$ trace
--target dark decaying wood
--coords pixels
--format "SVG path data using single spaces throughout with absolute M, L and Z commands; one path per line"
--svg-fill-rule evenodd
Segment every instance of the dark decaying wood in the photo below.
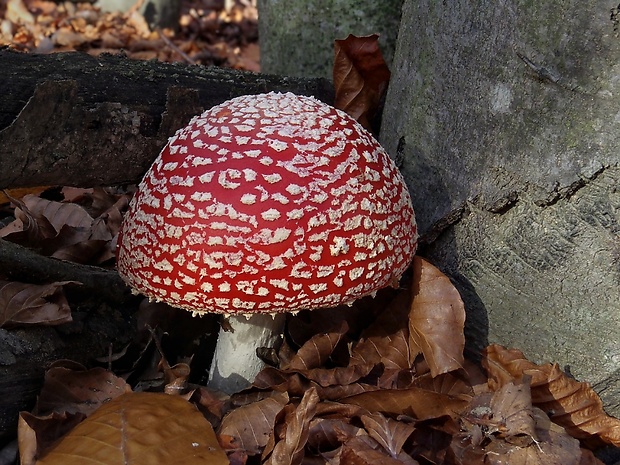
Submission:
M 134 61 L 121 56 L 92 57 L 81 53 L 62 53 L 50 55 L 23 54 L 0 48 L 0 189 L 45 185 L 68 185 L 88 187 L 138 182 L 171 134 L 200 112 L 235 96 L 273 91 L 312 95 L 326 102 L 334 100 L 331 83 L 322 79 L 289 78 L 205 67 Z M 79 265 L 41 256 L 20 246 L 0 240 L 0 273 L 4 278 L 28 282 L 78 281 L 83 284 L 68 289 L 75 322 L 55 328 L 43 327 L 0 329 L 0 445 L 15 436 L 18 412 L 31 407 L 39 390 L 45 368 L 51 361 L 62 357 L 83 362 L 105 355 L 111 346 L 116 351 L 129 340 L 135 330 L 124 315 L 136 308 L 136 302 L 115 271 Z
M 95 57 L 80 53 L 62 53 L 47 55 L 25 54 L 3 49 L 0 54 L 0 188 L 61 184 L 87 187 L 135 182 L 141 177 L 171 135 L 194 115 L 235 96 L 273 91 L 312 95 L 328 103 L 333 100 L 332 86 L 328 80 L 283 77 L 192 65 L 137 61 L 110 55 Z

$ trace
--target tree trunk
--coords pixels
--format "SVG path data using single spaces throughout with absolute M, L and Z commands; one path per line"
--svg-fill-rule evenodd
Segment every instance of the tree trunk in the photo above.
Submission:
M 144 17 L 151 28 L 169 28 L 174 29 L 178 28 L 181 9 L 182 4 L 181 0 L 144 0 L 140 6 L 139 11 Z M 136 5 L 137 0 L 98 0 L 95 4 L 104 11 L 120 11 L 125 12 Z
M 56 184 L 88 187 L 137 182 L 168 140 L 178 128 L 185 126 L 191 117 L 213 106 L 237 95 L 277 91 L 311 95 L 327 102 L 333 101 L 333 89 L 327 80 L 281 77 L 197 66 L 136 61 L 117 56 L 92 57 L 81 53 L 61 53 L 49 55 L 23 54 L 0 48 L 0 93 L 2 100 L 0 107 L 0 188 L 10 188 Z
M 259 36 L 261 52 L 261 68 L 263 72 L 295 76 L 332 78 L 332 72 L 334 53 L 334 40 L 346 38 L 350 34 L 362 36 L 378 33 L 382 52 L 387 62 L 391 63 L 395 45 L 403 0 L 297 0 L 293 1 L 259 0 Z
M 385 109 L 381 139 L 401 167 L 411 191 L 419 225 L 427 245 L 423 252 L 454 279 L 465 299 L 468 311 L 467 334 L 474 351 L 491 341 L 518 348 L 536 362 L 558 362 L 578 378 L 595 384 L 611 414 L 620 415 L 620 197 L 618 189 L 620 178 L 620 42 L 616 1 L 543 1 L 539 2 L 467 0 L 450 3 L 422 0 L 405 1 L 393 73 Z

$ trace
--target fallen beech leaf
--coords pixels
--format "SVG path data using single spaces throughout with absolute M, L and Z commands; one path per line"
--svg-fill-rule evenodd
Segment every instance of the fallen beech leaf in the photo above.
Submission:
M 361 416 L 362 422 L 369 435 L 380 444 L 392 457 L 397 458 L 402 451 L 403 445 L 415 429 L 413 425 L 387 418 L 379 413 L 375 413 Z
M 417 465 L 420 463 L 404 453 L 401 453 L 398 458 L 393 458 L 382 451 L 376 448 L 377 444 L 367 436 L 358 436 L 348 441 L 342 446 L 337 455 L 338 461 L 334 463 L 350 465 L 375 465 L 379 464 L 386 465 Z
M 45 414 L 53 412 L 65 412 L 74 413 L 79 412 L 88 415 L 105 403 L 127 392 L 131 392 L 131 388 L 123 379 L 118 377 L 111 372 L 99 367 L 90 369 L 75 369 L 58 366 L 50 368 L 45 374 L 44 383 L 38 399 L 36 409 L 36 414 Z
M 434 377 L 433 377 L 428 373 L 415 379 L 413 383 L 413 386 L 444 394 L 455 396 L 461 395 L 474 396 L 474 391 L 471 385 L 469 384 L 470 378 L 458 376 L 458 372 L 450 372 Z
M 571 437 L 561 428 L 550 423 L 544 412 L 535 408 L 532 413 L 536 421 L 536 436 L 540 439 L 524 447 L 500 440 L 493 440 L 485 447 L 486 453 L 486 462 L 490 465 L 522 464 L 533 465 L 580 465 L 581 454 L 579 441 Z
M 214 427 L 220 424 L 225 411 L 229 408 L 229 396 L 219 391 L 212 391 L 202 387 L 197 387 L 191 394 L 190 401 L 195 404 Z
M 364 331 L 359 341 L 352 350 L 351 357 L 351 364 L 373 364 L 382 363 L 387 369 L 410 369 L 412 365 L 408 340 L 409 332 L 407 321 L 411 296 L 410 291 L 399 292 L 391 301 L 371 326 Z
M 381 100 L 390 78 L 390 72 L 384 60 L 378 45 L 378 35 L 374 34 L 366 37 L 358 37 L 350 35 L 345 39 L 335 41 L 335 55 L 333 73 L 333 79 L 335 91 L 335 107 L 344 111 L 366 128 L 370 130 L 372 121 L 378 111 Z
M 72 321 L 71 311 L 62 289 L 65 284 L 80 284 L 70 281 L 39 285 L 25 283 L 0 281 L 0 327 L 7 326 L 30 325 L 36 324 L 45 325 L 58 325 Z
M 56 237 L 57 231 L 47 218 L 41 215 L 31 212 L 28 207 L 23 201 L 9 196 L 5 190 L 5 193 L 16 206 L 14 212 L 15 220 L 0 230 L 0 237 L 25 246 L 38 245 L 41 240 Z
M 223 448 L 227 455 L 230 465 L 244 465 L 247 463 L 248 455 L 246 451 L 238 445 L 238 439 L 234 437 L 225 435 L 218 435 L 218 441 L 221 447 Z
M 532 411 L 532 402 L 529 382 L 530 378 L 526 376 L 519 381 L 507 383 L 494 393 L 490 402 L 490 407 L 493 415 L 492 420 L 493 424 L 504 438 L 509 442 L 521 446 L 526 446 L 538 440 L 535 429 L 535 422 Z
M 410 346 L 414 351 L 417 346 L 421 350 L 433 376 L 462 368 L 464 362 L 463 353 L 465 343 L 464 334 L 465 311 L 463 303 L 457 290 L 447 277 L 432 264 L 416 255 L 413 260 L 413 295 L 409 319 L 410 341 Z M 412 358 L 417 354 L 413 353 Z
M 291 359 L 288 364 L 281 366 L 280 369 L 285 370 L 308 370 L 321 367 L 325 363 L 346 334 L 348 330 L 348 326 L 346 321 L 342 321 L 340 328 L 336 331 L 328 333 L 319 333 L 309 339 L 297 352 Z
M 18 423 L 18 439 L 21 465 L 34 465 L 37 457 L 40 455 L 57 441 L 59 437 L 67 433 L 87 417 L 81 413 L 72 414 L 64 412 L 60 413 L 54 412 L 48 415 L 41 417 L 33 415 L 27 412 L 20 412 Z
M 246 451 L 248 455 L 255 455 L 260 454 L 267 443 L 270 435 L 274 427 L 276 417 L 288 402 L 289 398 L 286 393 L 278 393 L 271 397 L 235 409 L 225 415 L 219 429 L 218 434 L 230 436 L 237 438 L 242 448 Z
M 383 390 L 367 392 L 340 399 L 340 402 L 357 405 L 369 411 L 385 413 L 392 415 L 407 415 L 420 420 L 437 418 L 445 415 L 454 416 L 461 412 L 468 404 L 470 400 L 469 396 L 451 396 L 413 387 L 408 389 L 396 390 Z
M 37 195 L 47 190 L 51 186 L 39 186 L 35 187 L 30 187 L 10 189 L 5 189 L 0 192 L 0 204 L 5 203 L 9 203 L 14 198 L 20 198 L 28 194 Z
M 484 350 L 483 364 L 489 374 L 491 388 L 494 389 L 505 384 L 507 379 L 518 378 L 524 375 L 532 376 L 531 387 L 532 403 L 548 414 L 552 421 L 565 428 L 573 437 L 583 440 L 599 440 L 620 447 L 620 420 L 605 414 L 601 400 L 588 383 L 575 381 L 564 374 L 557 364 L 538 365 L 526 359 L 522 352 L 515 349 L 509 350 L 498 345 L 491 345 Z
M 605 465 L 604 463 L 597 458 L 595 456 L 593 452 L 587 449 L 582 448 L 581 451 L 581 458 L 579 464 L 580 465 Z
M 347 418 L 314 418 L 309 425 L 308 446 L 315 450 L 325 451 L 329 450 L 333 450 L 340 446 L 343 441 L 356 436 L 359 432 L 361 428 L 350 424 Z
M 164 392 L 170 395 L 180 395 L 185 394 L 188 390 L 188 381 L 190 373 L 190 365 L 186 363 L 179 363 L 172 366 L 169 366 L 167 362 L 163 363 L 165 359 L 162 354 L 162 360 L 160 361 L 160 365 L 164 374 L 165 381 Z
M 322 368 L 317 368 L 309 370 L 294 370 L 309 380 L 316 382 L 319 386 L 327 388 L 331 386 L 338 387 L 345 387 L 357 382 L 363 377 L 368 375 L 375 366 L 370 364 L 364 365 L 359 364 L 345 367 L 338 367 L 330 369 Z M 292 370 L 287 371 L 292 373 Z
M 51 257 L 76 263 L 84 264 L 97 263 L 101 262 L 96 258 L 99 256 L 105 251 L 109 241 L 101 240 L 84 240 L 79 242 L 60 248 L 51 254 Z M 109 258 L 106 254 L 106 259 Z
M 264 465 L 301 465 L 304 455 L 304 449 L 308 439 L 310 422 L 314 416 L 319 399 L 316 389 L 312 388 L 304 394 L 301 401 L 295 410 L 290 421 L 286 424 L 286 432 L 284 438 L 276 443 L 271 454 Z
M 23 197 L 22 201 L 31 213 L 36 216 L 45 217 L 58 232 L 61 228 L 66 225 L 78 228 L 90 228 L 93 218 L 78 204 L 52 201 L 30 194 Z
M 211 426 L 193 405 L 179 397 L 156 393 L 126 393 L 102 406 L 65 436 L 36 463 L 42 465 L 82 465 L 86 463 L 96 463 L 102 465 L 112 465 L 123 464 L 129 465 L 182 463 L 186 465 L 228 465 L 228 459 L 219 444 Z

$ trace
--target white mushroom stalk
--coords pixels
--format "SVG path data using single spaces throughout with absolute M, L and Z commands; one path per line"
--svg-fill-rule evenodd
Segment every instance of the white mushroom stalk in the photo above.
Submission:
M 214 389 L 229 393 L 237 392 L 247 387 L 265 365 L 256 353 L 258 348 L 273 348 L 279 345 L 285 322 L 286 314 L 280 313 L 278 314 L 262 314 L 231 316 L 228 320 L 231 331 L 220 330 L 209 376 L 209 386 Z
M 310 97 L 271 93 L 235 98 L 209 110 L 194 119 L 171 138 L 145 176 L 128 210 L 120 233 L 117 265 L 119 273 L 132 288 L 149 297 L 196 313 L 245 314 L 270 314 L 333 306 L 351 302 L 398 281 L 414 255 L 417 243 L 417 230 L 409 193 L 398 169 L 378 142 L 348 115 Z M 255 354 L 257 347 L 272 344 L 242 329 L 230 334 L 221 334 L 211 377 L 217 388 L 232 392 L 250 383 L 261 366 Z M 223 363 L 221 357 L 240 353 Z M 216 379 L 233 380 L 222 384 Z

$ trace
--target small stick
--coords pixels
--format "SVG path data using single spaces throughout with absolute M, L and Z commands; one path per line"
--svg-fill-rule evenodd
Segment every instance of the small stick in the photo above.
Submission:
M 157 27 L 157 31 L 160 37 L 166 44 L 170 48 L 177 53 L 188 63 L 193 65 L 197 63 L 188 55 L 179 48 L 167 37 L 165 35 L 161 29 Z

